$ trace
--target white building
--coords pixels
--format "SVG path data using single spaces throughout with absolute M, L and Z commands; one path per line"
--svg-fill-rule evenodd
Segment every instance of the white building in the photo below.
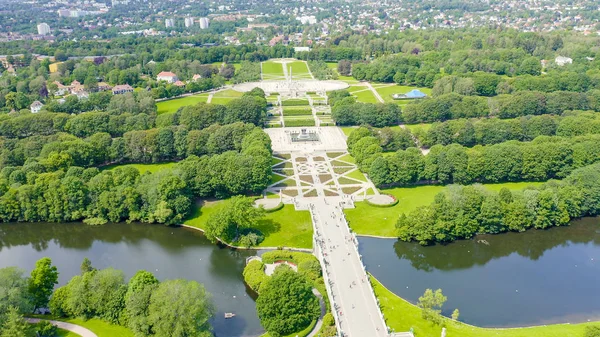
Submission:
M 559 56 L 555 58 L 555 63 L 559 66 L 563 66 L 567 64 L 572 64 L 573 60 L 572 59 L 568 57 Z
M 165 19 L 165 27 L 168 28 L 174 27 L 175 25 L 174 19 Z
M 186 17 L 185 20 L 185 26 L 186 28 L 190 27 L 194 25 L 194 18 L 190 17 Z
M 41 23 L 37 25 L 37 30 L 39 35 L 47 35 L 51 33 L 51 30 L 48 24 L 46 23 Z
M 207 29 L 209 26 L 209 19 L 205 17 L 203 17 L 199 19 L 200 28 L 203 29 Z
M 178 77 L 174 73 L 170 72 L 162 71 L 164 72 L 160 72 L 157 76 L 157 81 L 165 81 L 169 83 L 174 83 L 178 81 Z
M 44 105 L 40 102 L 39 101 L 35 101 L 31 104 L 30 109 L 32 113 L 36 113 L 40 112 L 40 111 Z

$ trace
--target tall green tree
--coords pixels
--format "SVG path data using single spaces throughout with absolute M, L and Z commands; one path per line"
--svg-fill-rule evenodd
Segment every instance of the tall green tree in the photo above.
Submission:
M 35 335 L 31 326 L 31 325 L 26 322 L 21 315 L 18 308 L 14 307 L 10 307 L 8 310 L 5 321 L 3 325 L 0 329 L 0 337 L 31 337 Z
M 45 257 L 36 262 L 36 267 L 32 270 L 31 275 L 28 281 L 28 285 L 29 293 L 31 294 L 34 307 L 33 306 L 33 311 L 39 308 L 46 307 L 55 285 L 58 283 L 58 271 L 56 267 L 52 265 L 51 258 Z

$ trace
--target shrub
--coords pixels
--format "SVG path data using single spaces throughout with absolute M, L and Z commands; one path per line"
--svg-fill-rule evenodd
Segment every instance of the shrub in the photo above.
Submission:
M 35 329 L 39 337 L 55 337 L 57 334 L 58 330 L 56 326 L 47 321 L 40 321 L 40 322 L 36 324 Z
M 265 266 L 260 260 L 254 260 L 247 264 L 243 271 L 243 275 L 245 283 L 254 291 L 258 293 L 260 292 L 260 288 L 263 283 L 268 277 L 264 271 Z
M 584 337 L 600 337 L 600 326 L 588 326 L 587 328 L 586 326 Z

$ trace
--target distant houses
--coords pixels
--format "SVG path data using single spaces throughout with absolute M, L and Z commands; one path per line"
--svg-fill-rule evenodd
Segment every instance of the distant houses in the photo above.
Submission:
M 164 81 L 168 83 L 174 83 L 178 81 L 179 80 L 176 74 L 175 74 L 171 72 L 162 71 L 164 72 L 160 72 L 157 76 L 157 81 Z
M 573 61 L 572 58 L 560 56 L 559 56 L 555 58 L 555 63 L 559 66 L 563 66 L 567 64 L 572 64 Z
M 394 94 L 393 93 L 392 98 L 396 100 L 415 99 L 419 99 L 427 97 L 427 95 L 419 90 L 418 89 L 414 89 L 409 92 L 405 94 Z
M 43 107 L 45 105 L 38 101 L 34 101 L 30 106 L 30 109 L 32 113 L 38 113 Z
M 135 90 L 130 85 L 126 84 L 124 85 L 116 85 L 116 86 L 112 88 L 112 91 L 113 95 L 123 94 L 132 92 Z

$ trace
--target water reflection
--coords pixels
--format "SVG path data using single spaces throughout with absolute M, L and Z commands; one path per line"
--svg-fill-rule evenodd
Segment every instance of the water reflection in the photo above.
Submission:
M 451 244 L 424 247 L 414 243 L 368 238 L 361 238 L 361 253 L 369 271 L 393 292 L 414 303 L 426 288 L 442 288 L 448 299 L 443 311 L 448 316 L 454 308 L 459 308 L 462 320 L 474 325 L 504 327 L 593 320 L 600 320 L 600 290 L 597 286 L 600 282 L 600 219 L 589 218 L 574 222 L 571 226 L 542 231 L 479 236 L 475 239 L 456 242 Z
M 37 259 L 46 256 L 50 257 L 59 270 L 59 283 L 64 284 L 73 276 L 79 273 L 79 265 L 84 257 L 89 257 L 96 268 L 112 267 L 123 270 L 129 278 L 138 270 L 143 269 L 153 272 L 160 280 L 180 278 L 195 280 L 204 284 L 208 291 L 212 293 L 218 312 L 212 322 L 216 336 L 236 337 L 260 335 L 263 331 L 258 320 L 252 294 L 248 292 L 243 282 L 242 272 L 246 258 L 257 253 L 252 251 L 238 251 L 220 248 L 211 244 L 200 232 L 183 228 L 171 228 L 159 225 L 127 224 L 109 224 L 97 227 L 75 224 L 20 223 L 22 224 L 0 224 L 0 268 L 8 266 L 17 266 L 29 272 L 34 266 Z M 235 319 L 224 320 L 224 312 L 233 312 L 237 315 Z
M 447 245 L 425 246 L 396 241 L 393 247 L 398 258 L 409 260 L 414 268 L 419 270 L 430 271 L 434 269 L 447 270 L 467 269 L 477 265 L 484 265 L 494 259 L 508 256 L 515 253 L 534 261 L 543 256 L 544 252 L 558 246 L 567 246 L 571 244 L 585 244 L 590 243 L 600 246 L 600 229 L 597 225 L 600 221 L 596 218 L 587 218 L 575 222 L 572 226 L 550 230 L 532 230 L 521 233 L 507 233 L 500 235 L 481 235 L 472 240 L 462 240 Z

